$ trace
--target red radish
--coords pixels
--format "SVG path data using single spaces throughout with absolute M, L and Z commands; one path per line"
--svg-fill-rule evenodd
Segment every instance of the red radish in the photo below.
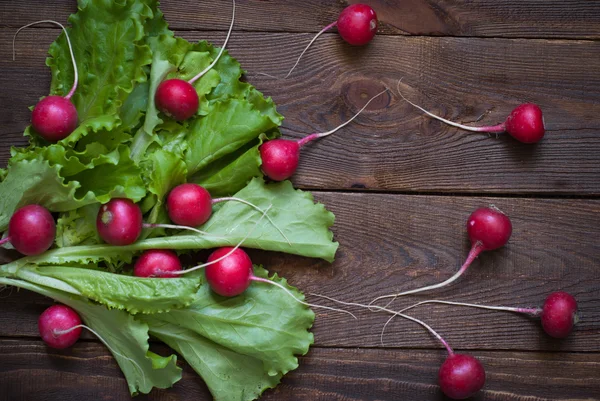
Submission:
M 469 355 L 461 354 L 456 354 L 446 341 L 432 328 L 421 320 L 402 313 L 407 308 L 402 311 L 397 312 L 386 308 L 374 305 L 367 305 L 351 302 L 346 302 L 322 295 L 315 294 L 311 294 L 343 305 L 374 309 L 391 313 L 392 317 L 399 316 L 419 324 L 426 329 L 439 340 L 446 349 L 448 353 L 448 357 L 442 365 L 438 374 L 438 382 L 444 394 L 453 399 L 465 399 L 477 393 L 485 384 L 485 371 L 481 363 L 475 358 Z
M 76 90 L 78 83 L 78 71 L 71 43 L 66 28 L 61 24 L 52 20 L 44 20 L 31 23 L 18 29 L 13 38 L 13 62 L 15 58 L 14 42 L 17 36 L 22 29 L 41 23 L 50 23 L 55 24 L 61 27 L 65 35 L 68 44 L 74 71 L 74 83 L 67 95 L 63 97 L 54 95 L 48 96 L 39 101 L 33 109 L 31 122 L 34 130 L 42 137 L 49 142 L 56 142 L 65 138 L 71 134 L 77 127 L 78 123 L 78 116 L 76 108 L 70 100 Z
M 541 315 L 541 321 L 544 331 L 551 336 L 557 338 L 566 338 L 574 326 L 578 321 L 577 308 L 577 302 L 573 296 L 565 292 L 554 292 L 548 296 L 544 303 Z
M 301 147 L 312 141 L 332 134 L 344 127 L 354 120 L 373 100 L 387 91 L 387 89 L 372 97 L 352 118 L 328 132 L 311 134 L 299 140 L 276 139 L 268 141 L 261 145 L 260 150 L 260 154 L 262 162 L 261 168 L 264 174 L 271 179 L 277 181 L 281 181 L 287 179 L 293 175 L 298 165 Z
M 129 199 L 121 198 L 113 198 L 107 203 L 102 205 L 97 216 L 96 224 L 99 236 L 106 242 L 112 245 L 129 245 L 135 242 L 141 234 L 143 222 L 141 208 Z
M 8 234 L 6 238 L 0 240 L 0 245 L 10 242 L 17 251 L 25 255 L 37 255 L 42 253 L 50 248 L 54 240 L 56 232 L 56 227 L 53 217 L 47 209 L 37 204 L 23 206 L 15 212 L 9 221 Z
M 208 191 L 203 187 L 194 183 L 186 183 L 179 185 L 171 190 L 167 198 L 167 209 L 169 217 L 174 223 L 184 226 L 199 226 L 205 223 L 210 217 L 212 213 L 212 205 L 222 202 L 229 201 L 234 201 L 242 203 L 249 206 L 262 213 L 264 212 L 257 206 L 243 199 L 234 197 L 223 197 L 213 199 Z M 266 216 L 270 223 L 276 228 L 289 244 L 290 242 L 287 237 L 270 218 Z
M 241 294 L 248 288 L 252 281 L 265 283 L 280 288 L 296 301 L 302 304 L 310 307 L 321 308 L 346 313 L 352 316 L 356 319 L 356 316 L 345 310 L 307 303 L 299 299 L 286 288 L 280 284 L 267 279 L 258 277 L 253 274 L 253 265 L 251 259 L 243 250 L 238 247 L 224 247 L 216 250 L 209 256 L 208 261 L 204 266 L 206 279 L 212 290 L 219 295 L 226 297 L 233 297 Z
M 297 59 L 294 65 L 283 79 L 288 78 L 299 62 L 302 57 L 308 49 L 321 34 L 336 26 L 338 27 L 338 31 L 343 40 L 351 45 L 358 46 L 366 45 L 373 39 L 377 31 L 378 24 L 376 12 L 369 6 L 365 4 L 352 4 L 344 9 L 339 15 L 338 20 L 328 25 L 316 34 L 305 48 Z
M 456 123 L 438 116 L 405 98 L 399 89 L 398 84 L 398 91 L 401 97 L 407 102 L 431 117 L 438 120 L 455 127 L 474 132 L 482 132 L 499 134 L 505 132 L 520 142 L 530 144 L 539 142 L 543 137 L 545 133 L 545 125 L 541 109 L 537 105 L 529 103 L 519 105 L 514 109 L 503 123 L 491 126 L 474 127 Z
M 457 273 L 445 281 L 440 283 L 395 294 L 382 296 L 376 298 L 370 303 L 372 304 L 380 299 L 389 298 L 393 298 L 391 302 L 397 297 L 426 291 L 443 287 L 453 282 L 461 276 L 478 256 L 481 252 L 486 251 L 494 250 L 503 246 L 508 242 L 512 232 L 512 225 L 510 219 L 496 207 L 492 206 L 475 210 L 469 217 L 467 223 L 467 230 L 472 246 L 465 262 Z
M 142 253 L 134 265 L 134 275 L 138 277 L 148 277 L 169 278 L 178 277 L 171 272 L 182 270 L 181 263 L 176 253 L 170 250 L 153 249 L 155 250 L 147 250 Z
M 209 66 L 188 81 L 174 78 L 161 82 L 157 88 L 155 96 L 155 102 L 157 109 L 175 120 L 182 121 L 190 118 L 198 112 L 199 100 L 196 90 L 193 84 L 215 66 L 224 51 L 230 37 L 234 23 L 235 17 L 235 0 L 233 0 L 233 5 L 232 18 L 228 33 L 223 46 L 217 56 Z
M 114 198 L 100 208 L 97 217 L 96 223 L 98 232 L 101 238 L 106 242 L 112 245 L 129 245 L 135 242 L 139 237 L 143 228 L 165 228 L 187 230 L 202 234 L 208 234 L 205 232 L 191 227 L 178 225 L 143 223 L 142 218 L 142 212 L 139 206 L 129 199 L 121 198 Z
M 573 296 L 565 292 L 560 291 L 551 293 L 546 299 L 542 308 L 529 308 L 498 306 L 494 306 L 439 300 L 430 300 L 422 301 L 398 311 L 403 312 L 425 304 L 440 304 L 470 307 L 489 310 L 514 312 L 524 314 L 533 317 L 541 317 L 542 326 L 545 332 L 552 337 L 561 338 L 565 338 L 572 330 L 574 325 L 578 322 L 577 303 Z M 384 329 L 390 321 L 388 321 L 384 327 Z
M 40 316 L 38 322 L 38 326 L 40 334 L 44 342 L 50 347 L 58 349 L 63 349 L 72 346 L 79 338 L 81 334 L 81 320 L 78 314 L 70 307 L 63 305 L 53 305 L 44 311 Z M 76 327 L 75 330 L 71 328 Z
M 469 398 L 480 390 L 485 385 L 485 371 L 481 363 L 475 358 L 469 355 L 461 354 L 450 354 L 440 368 L 438 375 L 438 382 L 443 393 L 450 398 L 458 400 Z

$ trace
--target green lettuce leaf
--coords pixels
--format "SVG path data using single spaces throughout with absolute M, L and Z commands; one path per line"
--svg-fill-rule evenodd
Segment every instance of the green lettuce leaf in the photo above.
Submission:
M 75 309 L 86 325 L 90 327 L 98 335 L 114 356 L 126 379 L 131 394 L 148 393 L 155 387 L 163 389 L 172 387 L 182 376 L 181 369 L 176 365 L 177 355 L 162 357 L 148 351 L 148 325 L 133 318 L 133 316 L 123 311 L 115 309 L 109 310 L 104 306 L 91 303 L 82 297 L 69 294 L 60 291 L 21 280 L 15 280 L 0 277 L 0 284 L 11 285 L 30 290 L 52 298 Z
M 123 309 L 133 314 L 140 313 L 157 313 L 187 306 L 193 301 L 196 291 L 200 284 L 199 279 L 192 277 L 185 277 L 165 279 L 155 278 L 143 278 L 111 273 L 87 268 L 60 266 L 27 266 L 19 269 L 15 272 L 14 277 L 76 295 L 80 295 L 112 308 Z
M 281 376 L 298 367 L 297 354 L 305 355 L 314 339 L 309 330 L 314 321 L 314 312 L 296 301 L 279 288 L 265 283 L 254 283 L 240 296 L 229 298 L 218 296 L 211 290 L 205 281 L 197 294 L 195 301 L 187 308 L 154 315 L 144 315 L 139 318 L 149 324 L 150 332 L 179 352 L 207 383 L 216 400 L 231 401 L 256 399 L 265 389 L 277 384 Z M 275 275 L 270 279 L 284 286 L 301 300 L 304 296 L 284 280 Z M 255 265 L 254 273 L 259 277 L 268 278 L 268 271 Z
M 100 242 L 97 232 L 96 225 L 96 219 L 100 206 L 99 202 L 95 204 L 87 205 L 78 209 L 61 214 L 57 221 L 55 243 L 59 248 L 80 245 L 87 245 L 96 244 Z
M 237 197 L 253 203 L 263 210 L 270 206 L 269 215 L 272 222 L 284 232 L 292 246 L 266 218 L 256 225 L 263 214 L 248 206 L 234 201 L 225 202 L 201 229 L 209 234 L 183 234 L 147 239 L 130 245 L 117 247 L 104 244 L 100 245 L 78 246 L 51 250 L 41 255 L 23 258 L 4 266 L 18 266 L 26 264 L 63 264 L 71 262 L 88 263 L 103 260 L 131 260 L 134 253 L 148 249 L 171 249 L 182 250 L 203 249 L 235 245 L 250 233 L 243 245 L 245 247 L 284 252 L 304 256 L 321 258 L 332 262 L 339 244 L 332 241 L 333 235 L 329 229 L 334 224 L 334 215 L 325 209 L 323 204 L 315 204 L 311 193 L 294 189 L 289 181 L 267 184 L 260 178 L 255 178 L 242 190 L 237 193 Z

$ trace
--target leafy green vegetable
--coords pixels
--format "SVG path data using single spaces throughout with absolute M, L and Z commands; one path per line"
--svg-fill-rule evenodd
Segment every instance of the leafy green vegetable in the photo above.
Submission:
M 132 396 L 140 392 L 146 394 L 154 388 L 168 388 L 181 379 L 181 370 L 176 364 L 177 356 L 161 357 L 148 350 L 148 325 L 133 318 L 133 316 L 123 311 L 115 309 L 109 310 L 105 306 L 94 304 L 81 297 L 21 280 L 8 279 L 0 277 L 0 284 L 10 285 L 27 289 L 52 298 L 75 309 L 84 321 L 101 339 L 109 348 L 124 374 Z
M 112 308 L 123 309 L 133 314 L 140 313 L 157 313 L 187 306 L 194 300 L 194 295 L 200 284 L 198 278 L 184 277 L 167 279 L 147 278 L 142 278 L 111 273 L 87 268 L 60 266 L 36 266 L 32 267 L 23 267 L 17 270 L 15 276 L 27 281 L 73 294 L 80 295 Z
M 216 400 L 252 400 L 264 390 L 277 384 L 282 375 L 299 366 L 295 354 L 305 354 L 314 340 L 308 329 L 313 325 L 314 312 L 296 301 L 279 288 L 263 283 L 253 283 L 242 295 L 231 298 L 224 298 L 213 293 L 205 282 L 198 292 L 195 300 L 189 307 L 155 315 L 145 315 L 140 318 L 149 324 L 151 334 L 155 335 L 180 353 L 205 380 Z M 303 300 L 303 295 L 275 275 L 271 279 L 283 285 L 297 297 Z M 255 265 L 254 274 L 267 279 L 269 272 Z

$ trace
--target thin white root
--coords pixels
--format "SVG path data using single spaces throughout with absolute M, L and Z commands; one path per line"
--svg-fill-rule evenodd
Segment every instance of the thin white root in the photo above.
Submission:
M 262 213 L 262 215 L 255 224 L 252 228 L 240 242 L 226 254 L 210 262 L 207 262 L 203 264 L 184 270 L 172 272 L 172 274 L 181 275 L 189 273 L 205 267 L 216 263 L 228 257 L 240 247 L 253 232 L 271 208 L 272 204 Z
M 226 47 L 233 29 L 235 18 L 235 9 L 236 7 L 235 0 L 232 0 L 233 7 L 232 8 L 232 17 L 229 29 L 224 43 L 217 56 L 210 65 L 203 70 L 190 80 L 188 81 L 191 85 L 200 78 L 216 65 L 224 51 Z
M 251 280 L 265 283 L 276 286 L 284 291 L 299 303 L 309 307 L 320 308 L 340 312 L 345 313 L 351 315 L 354 319 L 358 320 L 356 316 L 352 313 L 348 311 L 341 309 L 318 305 L 305 302 L 296 297 L 294 294 L 282 285 L 276 282 L 266 279 L 254 276 L 252 275 Z
M 62 28 L 65 35 L 67 41 L 74 70 L 74 82 L 72 87 L 68 94 L 64 97 L 67 99 L 70 99 L 74 93 L 78 84 L 78 73 L 77 66 L 74 54 L 72 45 L 68 34 L 66 29 L 63 25 L 56 21 L 52 20 L 41 20 L 23 26 L 17 30 L 13 37 L 12 47 L 13 53 L 13 61 L 17 60 L 16 59 L 16 55 L 15 44 L 16 38 L 20 31 L 30 26 L 42 23 L 51 23 L 57 25 Z

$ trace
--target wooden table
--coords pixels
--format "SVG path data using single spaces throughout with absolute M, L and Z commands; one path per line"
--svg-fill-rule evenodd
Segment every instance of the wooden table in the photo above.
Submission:
M 358 49 L 345 44 L 335 32 L 324 34 L 307 53 L 298 68 L 287 81 L 269 79 L 256 73 L 283 74 L 315 32 L 336 18 L 347 2 L 330 0 L 276 1 L 238 0 L 238 17 L 229 49 L 248 72 L 248 80 L 274 99 L 285 119 L 283 131 L 288 138 L 330 128 L 349 118 L 371 96 L 402 78 L 404 95 L 455 122 L 500 123 L 519 102 L 536 102 L 544 111 L 548 133 L 539 145 L 523 145 L 506 136 L 494 137 L 460 131 L 425 117 L 393 93 L 377 99 L 361 117 L 338 134 L 307 147 L 293 181 L 297 187 L 310 190 L 336 214 L 335 236 L 341 244 L 335 264 L 280 254 L 251 253 L 255 259 L 305 291 L 366 303 L 375 296 L 442 281 L 456 272 L 470 248 L 464 227 L 467 217 L 476 207 L 494 204 L 510 215 L 515 230 L 507 247 L 483 254 L 460 282 L 431 294 L 395 302 L 399 306 L 429 298 L 514 306 L 538 306 L 551 291 L 564 289 L 578 298 L 582 320 L 568 340 L 554 340 L 542 333 L 539 323 L 517 315 L 443 306 L 425 307 L 413 312 L 440 331 L 456 349 L 478 356 L 487 369 L 487 384 L 474 400 L 600 400 L 600 8 L 600 2 L 587 0 L 364 0 L 378 11 L 381 32 L 370 45 Z M 342 315 L 317 311 L 314 347 L 277 389 L 266 392 L 262 400 L 442 400 L 435 378 L 446 353 L 420 326 L 399 319 L 389 326 L 383 347 L 378 336 L 387 316 L 362 311 L 358 323 Z M 37 317 L 51 301 L 26 291 L 4 291 L 0 305 L 0 400 L 128 400 L 127 386 L 116 363 L 102 344 L 89 335 L 68 351 L 49 351 L 37 336 Z M 19 37 L 17 62 L 10 61 L 11 41 L 16 28 L 34 20 L 50 18 L 63 22 L 76 7 L 74 0 L 26 0 L 0 3 L 0 106 L 0 165 L 6 165 L 10 146 L 27 143 L 21 135 L 30 115 L 27 107 L 48 91 L 50 75 L 43 62 L 48 46 L 60 31 L 38 26 Z M 190 40 L 206 39 L 221 45 L 230 20 L 230 1 L 163 0 L 162 8 L 174 31 Z M 136 398 L 140 400 L 211 400 L 205 384 L 188 366 L 181 382 L 171 389 Z

